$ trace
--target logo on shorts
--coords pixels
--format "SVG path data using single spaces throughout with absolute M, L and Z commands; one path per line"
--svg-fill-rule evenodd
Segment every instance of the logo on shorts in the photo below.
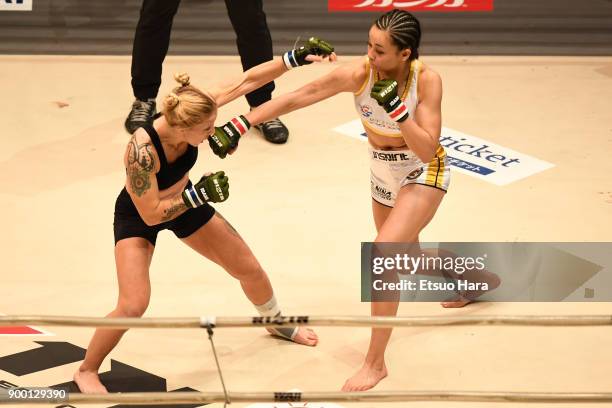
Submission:
M 377 185 L 375 183 L 371 182 L 371 190 L 373 195 L 384 200 L 392 200 L 392 193 L 385 188 Z
M 373 111 L 371 107 L 368 105 L 360 105 L 360 108 L 361 114 L 363 117 L 368 118 L 373 115 Z
M 493 0 L 328 0 L 328 11 L 352 11 L 356 12 L 365 11 L 378 11 L 389 10 L 395 8 L 413 11 L 493 11 Z
M 414 180 L 418 178 L 423 172 L 423 168 L 420 168 L 413 171 L 406 176 L 406 179 L 410 180 Z
M 372 151 L 372 158 L 375 159 L 382 161 L 392 162 L 403 161 L 409 160 L 410 158 L 407 154 L 403 153 L 383 153 L 376 151 Z

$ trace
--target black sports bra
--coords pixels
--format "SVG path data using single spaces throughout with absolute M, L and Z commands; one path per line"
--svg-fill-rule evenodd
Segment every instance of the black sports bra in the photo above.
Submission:
M 160 162 L 160 167 L 159 171 L 156 175 L 158 187 L 159 190 L 167 189 L 181 180 L 184 176 L 193 166 L 197 160 L 198 152 L 198 148 L 191 145 L 189 145 L 185 153 L 179 157 L 172 163 L 168 163 L 158 134 L 152 125 L 145 125 L 143 128 L 149 135 L 154 146 L 155 146 Z

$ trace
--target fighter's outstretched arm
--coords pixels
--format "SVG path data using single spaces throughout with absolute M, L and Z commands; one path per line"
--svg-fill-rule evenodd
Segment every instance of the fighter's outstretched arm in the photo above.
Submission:
M 209 91 L 216 101 L 218 106 L 222 106 L 237 98 L 257 89 L 279 77 L 290 69 L 315 62 L 320 62 L 326 60 L 333 62 L 337 59 L 334 49 L 330 44 L 322 40 L 313 37 L 303 46 L 287 52 L 282 56 L 258 65 L 244 72 L 238 77 L 223 82 L 209 90 Z
M 364 60 L 340 66 L 331 72 L 311 82 L 296 90 L 274 98 L 246 114 L 245 116 L 252 125 L 255 125 L 293 111 L 313 104 L 333 96 L 342 92 L 356 92 L 364 81 L 365 73 Z

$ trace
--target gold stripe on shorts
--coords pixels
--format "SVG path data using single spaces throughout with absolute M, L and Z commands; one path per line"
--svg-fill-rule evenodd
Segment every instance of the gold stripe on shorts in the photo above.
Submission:
M 428 185 L 436 187 L 442 189 L 446 190 L 445 186 L 444 188 L 445 183 L 446 157 L 446 153 L 442 147 L 438 146 L 435 157 L 427 164 L 425 182 Z

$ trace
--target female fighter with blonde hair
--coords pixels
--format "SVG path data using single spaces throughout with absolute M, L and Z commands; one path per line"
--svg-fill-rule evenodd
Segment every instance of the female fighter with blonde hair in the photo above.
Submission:
M 218 108 L 278 77 L 290 68 L 325 59 L 336 60 L 331 45 L 316 39 L 310 39 L 306 46 L 286 53 L 284 57 L 267 62 L 248 70 L 239 78 L 204 92 L 189 84 L 189 77 L 185 75 L 175 76 L 180 85 L 165 98 L 162 111 L 155 119 L 153 123 L 137 130 L 129 141 L 125 153 L 126 182 L 116 201 L 114 223 L 115 253 L 119 290 L 117 305 L 108 317 L 141 317 L 150 301 L 150 286 L 149 271 L 158 232 L 169 229 L 186 244 L 202 255 L 224 268 L 230 275 L 239 280 L 243 291 L 262 316 L 279 316 L 280 312 L 268 277 L 247 245 L 236 231 L 208 202 L 221 202 L 227 200 L 229 192 L 228 179 L 222 171 L 205 175 L 193 186 L 189 179 L 189 172 L 198 157 L 198 147 L 207 137 L 212 150 L 224 149 L 231 152 L 239 136 L 249 129 L 250 123 L 242 116 L 233 119 L 224 126 L 225 135 L 212 135 Z M 100 381 L 98 371 L 103 360 L 118 343 L 126 330 L 98 329 L 91 340 L 84 361 L 73 378 L 83 393 L 106 393 L 106 389 Z M 314 346 L 319 339 L 312 330 L 295 327 L 271 328 L 271 333 L 304 345 Z

